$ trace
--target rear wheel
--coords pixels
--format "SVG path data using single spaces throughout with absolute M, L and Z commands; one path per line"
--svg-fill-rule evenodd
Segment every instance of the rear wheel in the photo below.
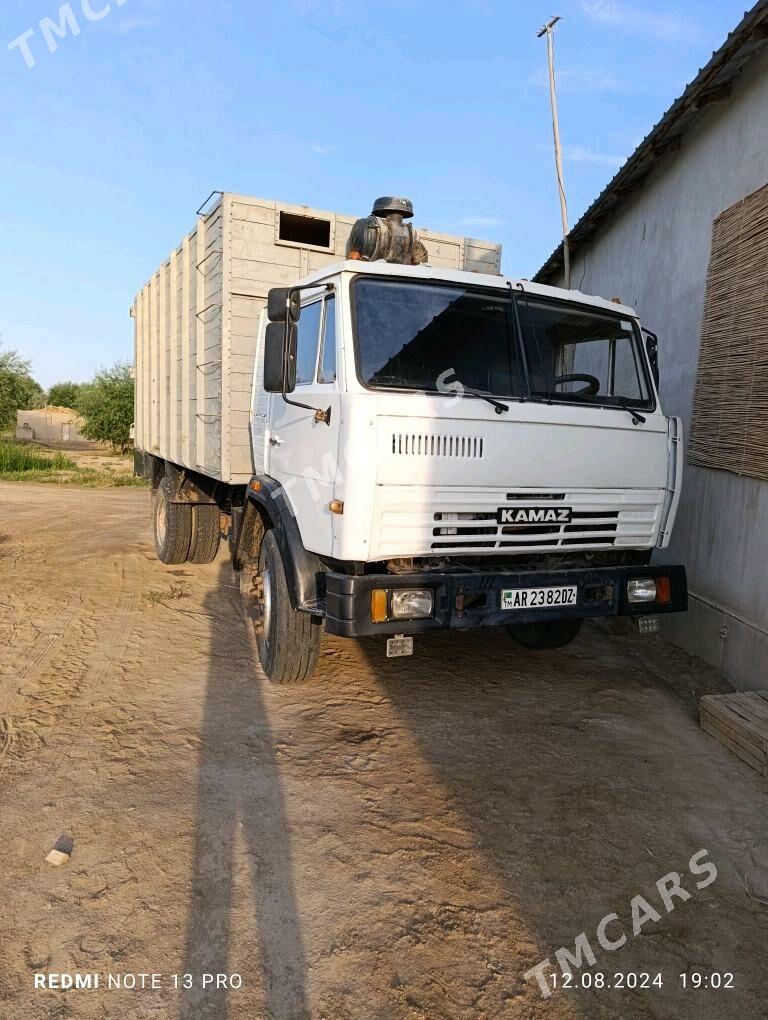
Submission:
M 581 618 L 571 618 L 557 620 L 510 624 L 507 629 L 511 637 L 524 647 L 535 650 L 543 650 L 564 647 L 571 643 L 578 635 L 583 622 Z
M 258 564 L 245 564 L 241 572 L 241 591 L 244 597 L 246 612 L 254 628 L 260 663 L 268 679 L 275 684 L 299 683 L 308 679 L 314 671 L 319 654 L 322 629 L 310 614 L 294 610 L 291 604 L 281 554 L 273 532 L 269 530 L 264 536 L 259 553 Z
M 192 518 L 191 507 L 187 504 L 171 503 L 169 496 L 169 486 L 167 478 L 163 478 L 152 494 L 153 527 L 156 553 L 161 562 L 168 564 L 177 564 L 186 562 L 190 547 L 192 531 Z
M 220 541 L 220 530 L 219 509 L 216 504 L 194 504 L 192 508 L 191 538 L 188 556 L 188 562 L 200 564 L 213 562 L 218 552 Z

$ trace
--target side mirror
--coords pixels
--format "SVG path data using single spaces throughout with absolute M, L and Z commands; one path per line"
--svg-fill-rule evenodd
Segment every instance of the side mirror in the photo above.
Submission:
M 297 329 L 295 323 L 283 322 L 271 322 L 266 327 L 264 358 L 264 388 L 267 393 L 290 393 L 295 389 L 296 377 L 296 357 Z
M 291 288 L 273 288 L 268 291 L 267 307 L 269 322 L 278 323 L 288 322 L 297 323 L 300 317 L 300 295 L 298 290 Z
M 658 338 L 656 334 L 644 328 L 646 349 L 655 385 L 658 391 L 660 377 L 658 355 Z

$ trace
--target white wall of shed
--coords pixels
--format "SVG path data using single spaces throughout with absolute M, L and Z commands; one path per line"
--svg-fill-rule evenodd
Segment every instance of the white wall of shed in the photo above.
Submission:
M 768 57 L 756 61 L 737 82 L 731 98 L 713 105 L 676 152 L 663 158 L 655 171 L 572 261 L 571 285 L 587 293 L 618 298 L 635 307 L 645 325 L 659 334 L 662 402 L 666 413 L 682 416 L 688 433 L 694 392 L 713 220 L 723 211 L 768 182 Z M 687 564 L 692 599 L 690 613 L 665 619 L 665 633 L 675 642 L 719 668 L 740 688 L 768 687 L 768 482 L 686 464 L 683 491 L 672 543 L 662 556 L 665 561 Z

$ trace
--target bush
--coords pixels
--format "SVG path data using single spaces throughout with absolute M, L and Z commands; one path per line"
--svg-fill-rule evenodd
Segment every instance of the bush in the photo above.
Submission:
M 70 382 L 62 382 L 52 386 L 49 390 L 47 396 L 47 401 L 48 405 L 58 407 L 77 409 L 79 396 L 81 391 L 81 384 Z
M 134 415 L 134 384 L 129 364 L 119 363 L 112 368 L 97 373 L 93 382 L 81 385 L 76 408 L 86 421 L 81 433 L 90 439 L 109 443 L 115 448 L 125 453 L 132 446 L 130 432 Z
M 44 455 L 26 446 L 10 442 L 0 441 L 0 475 L 13 474 L 25 472 L 72 470 L 76 467 L 75 463 L 60 452 L 56 452 L 51 455 Z
M 42 406 L 43 402 L 43 390 L 30 375 L 30 363 L 21 358 L 14 350 L 0 352 L 0 430 L 15 425 L 16 411 Z

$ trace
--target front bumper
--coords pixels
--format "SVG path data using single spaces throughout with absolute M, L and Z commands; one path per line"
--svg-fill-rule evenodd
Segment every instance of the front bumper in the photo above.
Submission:
M 332 634 L 348 637 L 401 634 L 410 635 L 445 629 L 462 629 L 574 617 L 589 617 L 654 615 L 686 611 L 688 598 L 686 574 L 684 566 L 660 566 L 614 567 L 529 572 L 442 572 L 401 575 L 384 574 L 353 576 L 332 572 L 326 574 L 326 608 L 325 629 Z M 418 620 L 396 620 L 380 623 L 371 622 L 371 591 L 382 588 L 392 590 L 406 588 L 433 589 L 434 609 L 432 617 Z M 538 588 L 576 584 L 579 591 L 574 606 L 519 610 L 501 609 L 501 591 L 510 588 Z M 655 578 L 662 576 L 670 578 L 671 600 L 665 603 L 627 603 L 627 581 L 640 578 Z

